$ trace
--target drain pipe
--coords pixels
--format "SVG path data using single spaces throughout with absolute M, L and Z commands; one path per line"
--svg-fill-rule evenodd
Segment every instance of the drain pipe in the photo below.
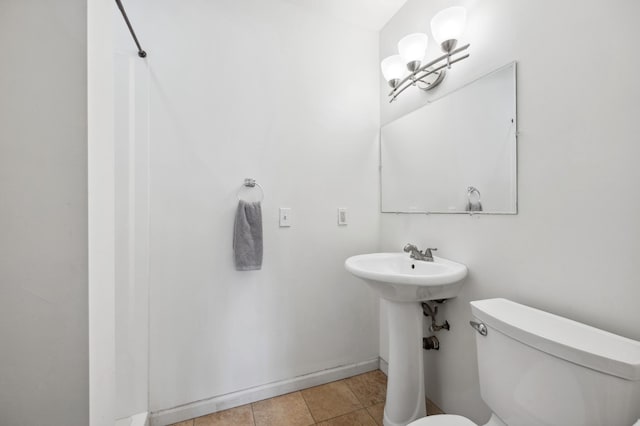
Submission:
M 442 324 L 438 325 L 436 319 L 438 311 L 438 306 L 431 307 L 427 301 L 422 303 L 423 312 L 424 316 L 431 317 L 431 324 L 429 327 L 429 331 L 433 333 L 442 330 L 450 330 L 450 326 L 447 320 Z M 439 341 L 435 335 L 423 338 L 423 349 L 428 350 L 434 349 L 435 350 L 439 350 Z M 434 301 L 437 303 L 444 303 L 445 300 L 441 300 L 439 301 Z
M 422 303 L 423 312 L 424 316 L 431 317 L 431 324 L 429 328 L 430 332 L 436 332 L 442 330 L 440 329 L 450 330 L 450 324 L 445 320 L 444 324 L 438 325 L 436 321 L 436 317 L 438 312 L 438 306 L 431 307 L 426 301 Z M 444 302 L 439 302 L 442 303 Z
M 431 349 L 435 350 L 439 350 L 439 341 L 435 335 L 434 335 L 427 337 L 423 338 L 423 349 L 426 350 L 431 350 Z

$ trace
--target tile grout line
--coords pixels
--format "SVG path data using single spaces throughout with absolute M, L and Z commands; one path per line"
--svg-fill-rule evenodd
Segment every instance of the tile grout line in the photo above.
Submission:
M 366 410 L 367 407 L 365 405 L 365 404 L 356 393 L 346 379 L 343 379 L 348 389 L 353 393 L 356 398 Z
M 347 378 L 329 382 L 334 383 L 343 382 L 349 391 L 353 395 L 360 405 L 360 407 L 342 414 L 319 421 L 315 418 L 303 393 L 303 391 L 316 387 L 325 386 L 325 385 L 314 386 L 291 393 L 299 393 L 314 423 L 308 426 L 317 425 L 321 423 L 330 421 L 353 413 L 359 411 L 364 410 L 367 415 L 373 419 L 376 424 L 378 424 L 376 420 L 368 409 L 378 404 L 376 403 L 368 405 L 359 397 L 347 380 L 349 379 Z M 254 408 L 255 403 L 249 403 L 252 415 L 253 425 L 257 426 Z M 196 417 L 185 421 L 191 422 L 191 426 L 195 426 Z M 275 399 L 276 397 L 264 399 L 263 401 Z M 353 377 L 365 375 L 369 373 L 363 373 Z M 386 401 L 382 401 L 378 403 L 384 403 Z
M 365 404 L 358 396 L 353 390 L 345 378 L 341 380 L 345 384 L 348 390 L 352 393 L 356 400 L 360 403 L 361 407 L 359 408 L 363 408 L 366 409 Z
M 303 393 L 306 389 L 299 391 L 302 397 L 308 410 L 312 417 L 316 425 L 333 420 L 346 415 L 353 413 L 357 411 L 363 410 L 375 421 L 365 406 L 365 405 L 355 392 L 353 390 L 346 380 L 347 379 L 342 379 L 329 383 L 334 383 L 343 382 L 359 403 L 362 406 L 351 411 L 332 417 L 319 421 L 315 417 L 312 412 Z M 324 384 L 319 386 L 325 386 Z
M 373 415 L 373 413 L 368 409 L 373 407 L 373 405 L 370 407 L 366 408 L 366 410 L 369 415 L 374 421 L 375 424 L 379 426 L 383 426 L 383 424 L 378 421 L 378 417 Z M 374 405 L 376 405 L 375 403 Z
M 253 423 L 254 426 L 257 426 L 257 424 L 255 416 L 254 407 L 254 403 L 250 403 L 249 405 L 250 405 L 252 415 Z
M 370 414 L 366 408 L 360 408 L 341 414 L 337 416 L 322 420 L 322 422 L 316 423 L 316 425 L 336 419 L 356 412 L 364 410 L 368 416 L 372 418 L 376 424 L 375 420 L 371 414 Z
M 382 403 L 386 403 L 386 388 L 387 384 L 385 381 L 385 399 L 382 401 L 368 405 L 367 407 L 366 402 L 363 402 L 350 384 L 349 385 L 348 379 L 343 379 L 345 382 L 347 386 L 361 403 L 363 406 L 363 408 L 366 412 L 372 419 L 377 426 L 379 424 L 377 420 L 374 416 L 369 410 L 369 408 L 371 408 L 378 404 Z M 361 375 L 364 375 L 369 373 L 365 373 Z M 381 371 L 379 368 L 377 371 Z M 358 376 L 353 376 L 356 377 Z
M 385 399 L 382 401 L 376 402 L 369 405 L 366 405 L 366 401 L 361 400 L 360 398 L 348 382 L 347 379 L 343 379 L 345 382 L 347 386 L 352 392 L 363 406 L 363 408 L 367 409 L 376 405 L 380 403 L 386 403 L 386 382 L 385 385 Z M 365 373 L 363 374 L 367 374 L 369 373 Z M 358 376 L 353 376 L 356 377 Z
M 314 426 L 318 424 L 318 422 L 312 412 L 304 395 L 303 390 L 301 390 L 297 392 L 299 392 L 303 400 L 308 411 L 314 422 Z M 312 388 L 308 388 L 306 389 L 310 389 Z

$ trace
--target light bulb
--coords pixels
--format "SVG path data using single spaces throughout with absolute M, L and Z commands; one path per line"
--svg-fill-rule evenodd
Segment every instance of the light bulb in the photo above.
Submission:
M 431 28 L 434 39 L 440 44 L 445 51 L 450 51 L 454 48 L 457 41 L 460 37 L 464 29 L 466 22 L 466 10 L 462 7 L 451 7 L 441 11 L 434 16 L 431 21 Z
M 381 62 L 381 69 L 384 77 L 389 83 L 393 87 L 397 86 L 398 83 L 405 73 L 405 63 L 400 55 L 394 55 L 386 58 Z
M 428 35 L 421 33 L 414 33 L 406 36 L 398 42 L 398 47 L 399 53 L 409 70 L 413 72 L 418 69 L 425 56 L 428 44 Z

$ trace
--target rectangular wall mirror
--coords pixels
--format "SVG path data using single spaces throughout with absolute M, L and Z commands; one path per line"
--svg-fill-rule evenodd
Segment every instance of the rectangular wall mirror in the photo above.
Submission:
M 516 105 L 516 63 L 513 62 L 437 99 L 381 128 L 381 212 L 406 213 L 517 214 L 517 128 Z

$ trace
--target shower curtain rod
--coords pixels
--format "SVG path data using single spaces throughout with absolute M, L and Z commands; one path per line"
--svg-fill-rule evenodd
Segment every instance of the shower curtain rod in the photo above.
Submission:
M 134 30 L 129 20 L 125 10 L 120 0 L 115 0 L 115 1 L 119 8 L 131 34 L 136 45 L 138 49 L 138 56 L 142 58 L 146 58 L 147 54 L 141 47 Z

